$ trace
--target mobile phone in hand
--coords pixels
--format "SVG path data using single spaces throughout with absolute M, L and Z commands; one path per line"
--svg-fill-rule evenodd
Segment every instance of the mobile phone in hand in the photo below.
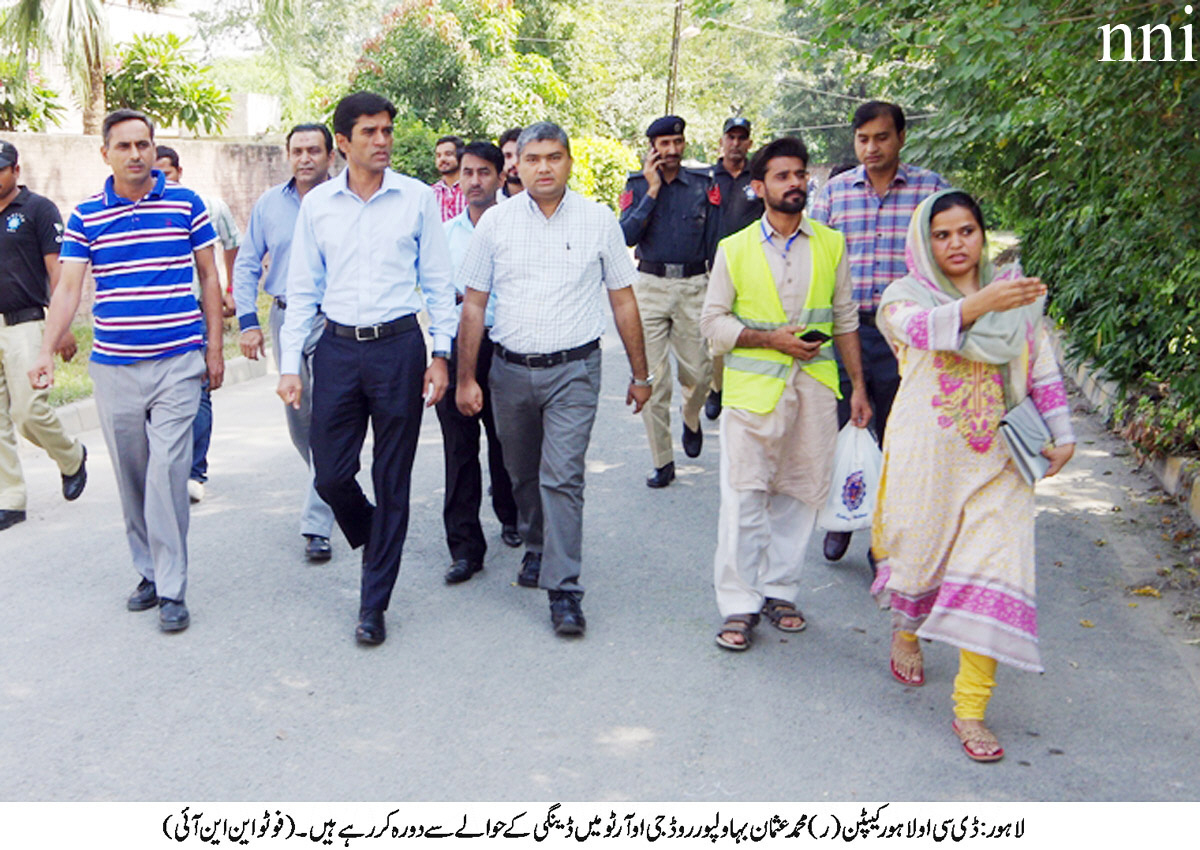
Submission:
M 797 338 L 806 342 L 818 342 L 823 343 L 831 339 L 831 337 L 818 329 L 812 329 Z

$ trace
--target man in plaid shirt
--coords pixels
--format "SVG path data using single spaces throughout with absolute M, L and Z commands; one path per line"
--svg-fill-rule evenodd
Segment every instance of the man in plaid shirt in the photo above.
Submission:
M 900 162 L 900 152 L 905 140 L 905 116 L 899 105 L 874 100 L 857 108 L 852 121 L 855 150 L 861 166 L 831 178 L 818 194 L 811 213 L 812 220 L 834 227 L 845 234 L 855 301 L 858 307 L 864 376 L 881 443 L 892 403 L 900 381 L 896 358 L 875 325 L 875 314 L 886 285 L 906 274 L 904 254 L 907 229 L 914 210 L 927 196 L 951 186 L 938 173 Z M 837 561 L 846 553 L 851 535 L 847 532 L 828 532 L 824 542 L 825 558 Z M 839 371 L 843 398 L 839 403 L 839 428 L 849 420 L 850 380 L 839 358 Z
M 446 222 L 460 214 L 466 207 L 466 200 L 459 183 L 460 165 L 463 150 L 465 143 L 463 139 L 454 135 L 440 137 L 435 145 L 435 166 L 440 175 L 440 179 L 431 185 L 438 203 L 442 221 Z

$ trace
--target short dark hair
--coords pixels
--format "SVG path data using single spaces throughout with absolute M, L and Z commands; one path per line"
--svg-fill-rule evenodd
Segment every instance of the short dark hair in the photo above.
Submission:
M 830 173 L 830 178 L 846 172 L 854 170 L 858 167 L 858 163 L 854 162 L 843 162 L 832 167 Z
M 156 153 L 155 157 L 156 161 L 160 159 L 167 159 L 176 170 L 180 170 L 180 162 L 178 154 L 176 150 L 168 146 L 160 145 L 156 149 Z
M 319 132 L 323 135 L 327 154 L 333 150 L 333 138 L 329 129 L 325 124 L 319 123 L 302 123 L 294 126 L 288 133 L 285 140 L 285 149 L 290 149 L 290 140 L 296 133 L 303 132 Z
M 776 139 L 759 149 L 752 158 L 749 164 L 751 179 L 760 181 L 764 180 L 770 161 L 776 158 L 785 157 L 795 157 L 801 159 L 807 168 L 809 156 L 806 146 L 799 137 L 791 136 L 784 136 Z
M 881 117 L 891 116 L 897 134 L 905 130 L 905 116 L 901 107 L 893 103 L 880 101 L 871 101 L 860 105 L 855 112 L 852 121 L 852 130 L 856 131 L 864 124 Z
M 497 175 L 503 175 L 504 169 L 504 155 L 499 147 L 487 141 L 474 141 L 464 147 L 459 157 L 460 163 L 463 156 L 469 154 L 485 160 L 495 168 Z
M 522 127 L 516 126 L 504 131 L 499 137 L 497 144 L 501 148 L 508 143 L 517 141 L 523 129 Z
M 537 141 L 553 141 L 561 143 L 570 157 L 570 146 L 568 134 L 558 125 L 552 122 L 541 121 L 524 128 L 518 138 L 518 154 L 522 153 L 524 149 L 529 143 Z
M 455 147 L 455 152 L 456 158 L 460 160 L 464 150 L 465 140 L 456 135 L 444 135 L 435 141 L 435 149 L 445 143 L 453 143 Z
M 338 103 L 333 114 L 333 129 L 335 133 L 349 139 L 352 134 L 353 127 L 360 116 L 373 115 L 386 111 L 393 120 L 397 113 L 396 107 L 386 98 L 373 92 L 361 91 L 344 96 Z
M 962 207 L 967 209 L 974 217 L 981 231 L 986 235 L 986 227 L 984 218 L 981 208 L 972 196 L 962 190 L 954 190 L 941 195 L 932 203 L 929 215 L 931 224 L 933 218 L 939 213 L 955 207 Z
M 112 128 L 116 125 L 131 120 L 137 120 L 143 122 L 148 128 L 152 140 L 154 136 L 154 125 L 152 119 L 143 112 L 127 108 L 121 108 L 109 113 L 105 118 L 102 125 L 102 134 L 104 146 L 108 144 Z

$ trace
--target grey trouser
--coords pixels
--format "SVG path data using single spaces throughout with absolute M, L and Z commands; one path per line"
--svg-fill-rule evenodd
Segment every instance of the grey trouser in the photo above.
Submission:
M 188 478 L 192 463 L 192 424 L 198 410 L 202 380 L 207 370 L 202 352 L 190 351 L 177 356 L 123 365 L 103 365 L 92 362 L 89 366 L 100 423 L 113 464 L 133 563 L 141 576 L 155 583 L 159 597 L 183 601 L 186 590 L 187 554 L 186 538 L 189 522 Z
M 542 589 L 570 592 L 581 597 L 582 533 L 585 457 L 597 408 L 601 374 L 601 352 L 597 348 L 584 359 L 538 370 L 507 362 L 496 352 L 489 375 L 494 416 L 519 512 L 518 526 L 529 551 L 543 554 L 539 584 Z
M 319 315 L 306 339 L 300 363 L 301 395 L 301 405 L 299 409 L 285 404 L 285 412 L 289 434 L 294 446 L 310 470 L 310 474 L 300 526 L 300 534 L 330 538 L 334 520 L 333 512 L 317 493 L 312 468 L 310 437 L 312 406 L 312 356 L 324 328 L 324 317 Z M 277 301 L 273 301 L 269 312 L 269 322 L 276 365 L 278 370 L 281 356 L 280 333 L 286 313 L 279 305 Z

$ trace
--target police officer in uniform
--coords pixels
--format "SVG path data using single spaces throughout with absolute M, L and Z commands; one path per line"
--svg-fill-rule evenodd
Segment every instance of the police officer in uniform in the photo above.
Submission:
M 759 220 L 765 211 L 763 200 L 758 197 L 751 184 L 748 156 L 752 145 L 750 120 L 741 116 L 733 116 L 724 123 L 721 144 L 721 156 L 712 168 L 712 175 L 719 191 L 721 212 L 718 241 Z M 718 355 L 713 357 L 712 384 L 704 408 L 707 419 L 714 420 L 720 415 L 723 366 L 723 357 Z
M 63 228 L 59 211 L 53 202 L 21 185 L 17 150 L 10 142 L 0 141 L 0 531 L 26 519 L 26 490 L 18 452 L 18 433 L 45 450 L 60 468 L 63 497 L 70 501 L 79 497 L 86 483 L 86 449 L 77 439 L 68 436 L 49 401 L 49 390 L 32 388 L 27 375 L 41 347 L 46 309 L 60 273 L 59 253 Z M 67 361 L 76 352 L 76 341 L 68 328 L 53 348 Z
M 711 359 L 698 325 L 707 286 L 707 274 L 715 247 L 720 221 L 719 192 L 708 168 L 685 168 L 681 163 L 685 143 L 683 118 L 664 115 L 646 129 L 650 144 L 643 171 L 631 174 L 620 200 L 620 223 L 627 245 L 636 246 L 639 276 L 635 288 L 651 374 L 656 377 L 650 403 L 642 410 L 655 468 L 646 481 L 651 488 L 666 487 L 675 477 L 669 413 L 671 390 L 668 350 L 673 351 L 683 395 L 683 448 L 689 458 L 700 455 L 703 437 L 699 417 L 711 379 Z

